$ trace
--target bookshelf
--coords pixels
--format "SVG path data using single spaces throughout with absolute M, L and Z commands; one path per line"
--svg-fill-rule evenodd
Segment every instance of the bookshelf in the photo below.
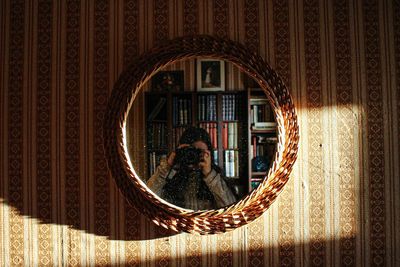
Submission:
M 167 115 L 168 109 L 167 100 L 168 96 L 165 94 L 148 94 L 145 100 L 146 118 L 146 141 L 147 153 L 146 153 L 148 173 L 154 173 L 155 167 L 160 161 L 161 157 L 165 157 L 168 153 L 169 146 L 168 145 L 169 132 L 168 131 L 169 125 Z
M 267 174 L 274 159 L 277 142 L 277 125 L 274 116 L 273 110 L 264 92 L 259 88 L 248 88 L 247 93 L 249 115 L 248 113 L 248 142 L 249 144 L 248 149 L 248 172 L 248 188 L 250 192 L 259 185 Z
M 235 190 L 237 195 L 241 197 L 247 194 L 248 190 L 247 180 L 248 164 L 248 145 L 247 130 L 248 126 L 247 113 L 247 96 L 246 91 L 239 91 L 235 92 L 225 92 L 219 95 L 219 120 L 220 138 L 219 147 L 220 157 L 219 166 L 224 167 L 225 175 Z
M 145 97 L 147 120 L 146 118 L 147 137 L 146 135 L 148 167 L 147 179 L 151 176 L 162 157 L 166 157 L 170 151 L 174 150 L 178 146 L 179 138 L 187 126 L 198 126 L 203 128 L 210 134 L 213 154 L 215 162 L 223 171 L 228 181 L 240 197 L 255 189 L 267 174 L 275 155 L 277 141 L 277 126 L 272 109 L 263 91 L 258 88 L 249 88 L 245 91 L 201 92 L 146 92 Z
M 147 179 L 153 174 L 161 159 L 166 156 L 178 146 L 179 138 L 187 126 L 196 126 L 204 128 L 210 135 L 215 163 L 222 169 L 228 181 L 239 196 L 245 195 L 248 191 L 248 149 L 247 92 L 241 91 L 201 92 L 146 92 L 145 97 L 146 109 L 146 137 L 147 149 L 146 154 L 148 160 L 147 173 Z

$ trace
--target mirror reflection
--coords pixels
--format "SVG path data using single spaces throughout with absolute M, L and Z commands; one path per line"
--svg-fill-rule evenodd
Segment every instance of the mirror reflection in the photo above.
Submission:
M 126 131 L 128 150 L 132 164 L 138 174 L 152 191 L 167 201 L 180 207 L 193 210 L 215 209 L 229 205 L 239 200 L 258 186 L 266 175 L 274 159 L 277 140 L 277 131 L 273 112 L 265 95 L 255 82 L 241 72 L 232 64 L 212 59 L 197 59 L 173 64 L 158 72 L 149 83 L 145 85 L 134 102 L 128 114 Z

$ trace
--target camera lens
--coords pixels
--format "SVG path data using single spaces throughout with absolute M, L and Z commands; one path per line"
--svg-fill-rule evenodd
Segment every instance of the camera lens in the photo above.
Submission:
M 199 164 L 201 160 L 202 154 L 202 150 L 194 147 L 193 146 L 189 146 L 187 147 L 180 148 L 176 150 L 175 164 L 179 167 L 177 168 L 188 170 L 194 170 L 199 168 Z

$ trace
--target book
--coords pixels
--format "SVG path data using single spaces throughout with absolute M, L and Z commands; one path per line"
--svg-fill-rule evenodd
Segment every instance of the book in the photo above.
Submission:
M 235 150 L 231 150 L 229 149 L 224 151 L 225 164 L 224 165 L 225 169 L 225 173 L 226 177 L 233 178 L 239 178 L 239 152 Z
M 225 173 L 226 177 L 233 177 L 234 175 L 234 171 L 233 160 L 234 160 L 232 156 L 231 150 L 225 150 Z
M 217 121 L 215 120 L 217 120 L 217 97 L 216 95 L 212 95 L 212 116 L 211 120 Z
M 213 154 L 214 162 L 216 165 L 219 165 L 218 150 L 213 150 Z
M 213 99 L 213 95 L 208 95 L 207 98 L 207 120 L 213 120 L 214 118 L 214 114 L 213 116 L 214 112 Z
M 202 107 L 202 96 L 198 96 L 197 101 L 197 118 L 200 122 L 202 120 L 202 116 L 201 118 L 202 114 L 201 115 Z
M 180 114 L 179 115 L 178 125 L 182 125 L 184 120 L 183 102 L 183 99 L 179 99 L 178 104 L 179 102 L 178 111 L 176 111 Z
M 268 99 L 264 98 L 265 97 L 261 97 L 259 98 L 251 98 L 250 101 L 250 105 L 269 105 L 269 103 Z
M 167 128 L 166 123 L 158 123 L 154 122 L 150 124 L 149 125 L 147 129 L 148 137 L 147 141 L 149 149 L 165 149 L 167 146 L 167 136 L 166 131 L 167 133 Z
M 222 95 L 222 119 L 225 120 L 226 120 L 227 107 L 226 102 L 226 95 Z
M 148 118 L 149 122 L 150 120 L 154 120 L 160 112 L 161 110 L 164 106 L 166 102 L 166 98 L 165 97 L 161 97 L 158 102 L 153 109 L 149 115 Z
M 223 124 L 222 137 L 223 145 L 223 149 L 228 149 L 228 127 L 227 123 L 225 123 Z
M 234 146 L 234 141 L 235 137 L 234 134 L 234 123 L 227 123 L 228 133 L 228 143 L 227 145 L 228 149 L 232 149 L 236 148 Z
M 202 122 L 204 123 L 199 123 L 199 127 L 200 127 L 206 130 L 210 136 L 211 144 L 212 144 L 212 148 L 216 148 L 218 147 L 217 143 L 218 145 L 217 123 L 213 122 Z
M 250 99 L 251 120 L 251 123 L 264 122 L 274 121 L 274 114 L 270 104 L 266 98 L 257 98 L 255 99 Z
M 236 122 L 234 123 L 233 136 L 234 136 L 233 141 L 233 148 L 237 149 L 238 147 L 238 141 L 239 137 L 238 134 L 238 123 Z
M 187 101 L 187 117 L 188 119 L 187 124 L 191 124 L 192 120 L 192 107 L 191 102 L 188 98 Z
M 252 123 L 254 123 L 254 124 L 258 122 L 258 107 L 259 107 L 258 105 L 254 105 L 253 107 L 253 111 L 252 113 L 253 117 L 252 119 Z
M 228 121 L 235 120 L 236 118 L 236 114 L 235 109 L 236 111 L 235 104 L 235 100 L 237 97 L 238 96 L 231 94 L 227 94 L 229 95 L 222 95 L 223 99 L 222 103 L 223 107 L 223 120 Z
M 231 97 L 231 95 L 227 95 L 227 104 L 228 108 L 227 111 L 228 109 L 227 116 L 227 120 L 232 120 L 232 112 L 233 114 L 232 110 Z
M 235 175 L 234 176 L 239 178 L 240 177 L 239 170 L 239 151 L 235 150 L 234 153 L 234 169 L 235 167 L 234 171 Z
M 192 118 L 192 110 L 191 103 L 190 99 L 183 98 L 173 97 L 173 126 L 179 126 L 191 124 Z
M 257 122 L 250 128 L 253 130 L 276 130 L 277 124 L 276 122 Z
M 239 120 L 239 114 L 241 110 L 239 104 L 239 99 L 238 95 L 234 95 L 234 107 L 235 113 L 234 120 Z
M 224 152 L 225 163 L 224 161 L 225 165 L 224 163 L 225 167 L 224 165 L 225 172 L 225 176 L 227 177 L 231 177 L 230 171 L 230 167 L 229 152 L 230 151 L 226 150 Z
M 229 166 L 230 170 L 229 172 L 231 177 L 236 177 L 235 170 L 235 159 L 234 152 L 236 151 L 232 150 L 229 150 L 229 159 L 230 163 Z
M 206 117 L 207 113 L 206 115 L 207 105 L 206 96 L 202 96 L 202 120 L 206 120 Z
M 212 126 L 213 140 L 212 138 L 213 148 L 217 149 L 218 147 L 218 138 L 217 123 L 213 123 Z
M 172 122 L 174 126 L 178 124 L 178 101 L 177 97 L 173 97 L 172 101 L 173 103 Z
M 223 147 L 225 149 L 237 149 L 238 147 L 239 138 L 238 133 L 238 122 L 224 122 L 223 125 L 222 137 Z
M 264 121 L 262 122 L 258 122 L 254 124 L 254 126 L 259 127 L 276 127 L 277 125 L 277 123 L 276 122 L 268 121 Z
M 230 115 L 229 120 L 235 120 L 236 116 L 235 110 L 236 112 L 235 105 L 235 95 L 230 95 Z
M 182 124 L 186 125 L 186 123 L 187 125 L 189 121 L 188 114 L 188 100 L 186 99 L 182 99 L 183 105 L 182 110 L 183 108 L 183 119 Z
M 251 159 L 252 159 L 257 156 L 257 136 L 252 136 L 252 155 Z

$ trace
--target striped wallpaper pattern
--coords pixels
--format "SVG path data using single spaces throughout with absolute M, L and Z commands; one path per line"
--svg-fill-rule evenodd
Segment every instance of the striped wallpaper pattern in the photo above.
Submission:
M 125 265 L 160 266 L 395 266 L 400 265 L 400 157 L 400 2 L 387 0 L 264 0 L 151 0 L 97 1 L 81 0 L 0 0 L 0 148 L 0 266 L 36 265 L 95 266 Z M 154 225 L 123 199 L 109 174 L 103 152 L 101 128 L 108 97 L 119 74 L 137 56 L 155 45 L 178 36 L 204 33 L 231 39 L 242 43 L 265 58 L 280 75 L 290 89 L 299 114 L 301 140 L 298 160 L 290 180 L 276 202 L 264 215 L 249 225 L 225 234 L 206 236 L 183 234 L 174 235 Z M 167 69 L 185 69 L 185 86 L 189 91 L 195 88 L 195 61 L 179 62 Z M 243 80 L 238 68 L 227 64 L 227 89 L 243 89 Z M 133 148 L 143 146 L 143 132 L 134 128 Z M 133 119 L 140 124 L 144 123 L 140 104 L 133 107 Z M 144 156 L 138 153 L 133 162 L 141 173 Z M 143 104 L 143 94 L 139 94 L 137 101 Z

